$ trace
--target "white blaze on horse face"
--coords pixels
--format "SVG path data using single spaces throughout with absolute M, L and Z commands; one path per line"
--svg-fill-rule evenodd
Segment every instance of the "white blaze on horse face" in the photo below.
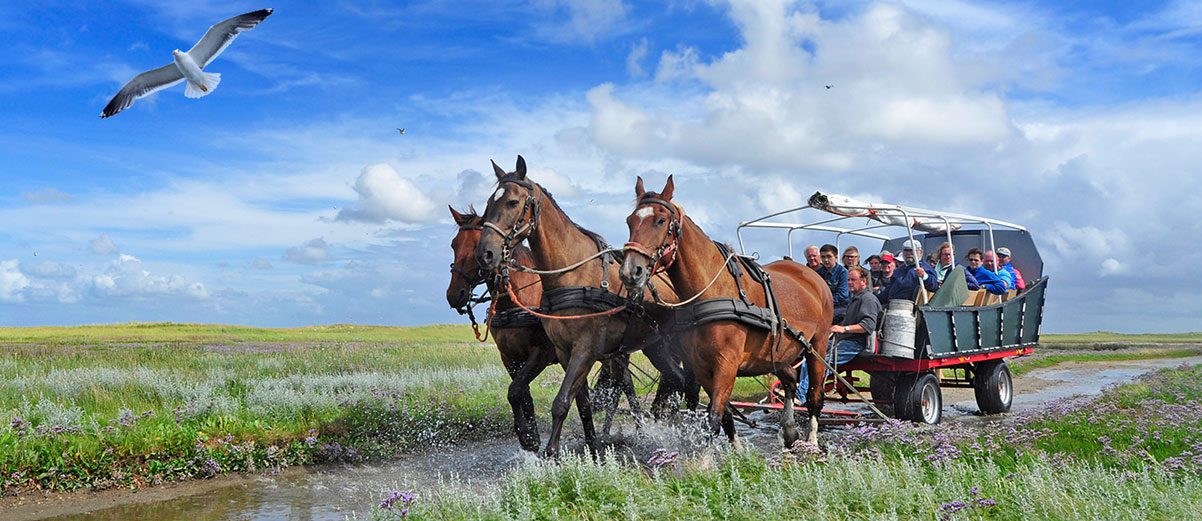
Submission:
M 649 206 L 645 206 L 639 209 L 634 213 L 640 219 L 640 223 L 648 217 L 654 214 L 654 210 Z
M 492 198 L 494 201 L 498 201 L 504 193 L 504 188 L 498 188 L 494 194 L 493 194 Z

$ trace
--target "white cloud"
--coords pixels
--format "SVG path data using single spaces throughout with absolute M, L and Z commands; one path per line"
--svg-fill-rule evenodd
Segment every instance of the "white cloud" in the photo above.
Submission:
M 270 270 L 274 268 L 270 261 L 262 257 L 258 257 L 253 260 L 251 264 L 252 268 L 260 270 Z
M 64 202 L 68 202 L 72 200 L 72 195 L 54 188 L 46 188 L 30 192 L 22 192 L 21 197 L 26 201 L 35 204 L 48 204 Z
M 544 38 L 551 41 L 562 42 L 582 41 L 588 43 L 592 43 L 622 29 L 620 25 L 625 19 L 628 8 L 621 0 L 536 0 L 535 5 L 543 9 L 557 14 L 562 13 L 563 19 L 556 15 L 554 23 L 539 26 L 537 32 Z
M 323 238 L 315 238 L 297 247 L 292 247 L 285 251 L 283 258 L 289 261 L 302 264 L 311 264 L 323 262 L 329 260 L 329 246 Z
M 144 298 L 181 296 L 201 300 L 208 298 L 209 294 L 204 285 L 198 282 L 190 282 L 181 275 L 175 274 L 163 276 L 153 274 L 146 269 L 141 261 L 132 255 L 120 254 L 118 258 L 112 261 L 102 274 L 92 277 L 92 288 L 96 295 L 103 297 L 128 298 L 139 299 Z
M 353 187 L 359 198 L 351 207 L 340 210 L 335 219 L 342 221 L 360 221 L 383 223 L 389 220 L 410 223 L 427 222 L 437 218 L 434 203 L 411 181 L 401 176 L 392 166 L 385 164 L 376 164 L 363 168 Z
M 647 38 L 643 37 L 631 49 L 626 59 L 626 65 L 627 73 L 634 77 L 644 77 L 647 73 L 643 66 L 643 62 L 646 58 L 648 51 L 649 44 Z
M 119 253 L 119 249 L 112 239 L 108 235 L 102 234 L 97 238 L 89 241 L 89 248 L 94 254 L 101 255 L 107 255 Z
M 29 279 L 20 271 L 18 261 L 14 259 L 9 260 L 0 261 L 0 301 L 11 302 L 24 302 L 24 297 L 22 291 L 26 289 L 29 285 Z

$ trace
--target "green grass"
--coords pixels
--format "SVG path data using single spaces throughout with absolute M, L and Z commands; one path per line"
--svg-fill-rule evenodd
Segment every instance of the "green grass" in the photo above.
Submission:
M 512 422 L 505 396 L 509 381 L 494 346 L 476 343 L 467 326 L 433 326 L 418 328 L 335 326 L 283 330 L 177 324 L 124 324 L 65 328 L 0 328 L 0 492 L 31 487 L 50 489 L 138 485 L 223 472 L 323 461 L 392 455 L 443 440 L 466 440 L 505 435 Z M 552 367 L 533 385 L 536 403 L 548 404 L 563 373 Z
M 1088 353 L 1054 354 L 1031 359 L 1018 358 L 1010 365 L 1013 375 L 1021 375 L 1036 369 L 1051 367 L 1064 362 L 1090 362 L 1123 361 L 1171 358 L 1182 358 L 1202 355 L 1202 346 L 1191 346 L 1187 347 L 1161 348 L 1149 348 L 1126 352 L 1106 352 Z
M 1140 334 L 1125 334 L 1099 331 L 1099 332 L 1068 334 L 1043 334 L 1040 338 L 1041 344 L 1046 346 L 1085 347 L 1093 345 L 1114 345 L 1118 346 L 1129 345 L 1162 344 L 1188 343 L 1197 344 L 1202 343 L 1202 332 L 1179 333 L 1173 334 L 1156 333 Z
M 559 463 L 535 463 L 516 470 L 496 493 L 483 497 L 451 488 L 420 494 L 408 516 L 418 519 L 751 519 L 779 518 L 826 519 L 959 519 L 1042 520 L 1107 519 L 1202 519 L 1202 452 L 1202 366 L 1165 370 L 1109 391 L 1094 402 L 1019 420 L 1003 429 L 975 430 L 954 426 L 920 429 L 899 423 L 861 434 L 864 440 L 823 454 L 804 452 L 775 456 L 707 450 L 662 466 L 634 463 L 612 456 L 598 463 L 570 457 Z M 375 510 L 375 519 L 388 520 L 400 517 L 395 510 Z

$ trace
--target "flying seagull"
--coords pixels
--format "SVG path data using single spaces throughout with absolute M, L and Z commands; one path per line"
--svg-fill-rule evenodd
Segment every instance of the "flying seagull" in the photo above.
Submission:
M 105 118 L 113 116 L 131 106 L 135 100 L 186 80 L 185 96 L 189 98 L 200 98 L 212 92 L 220 82 L 220 74 L 201 71 L 222 53 L 240 33 L 254 28 L 272 13 L 273 9 L 263 9 L 229 18 L 212 26 L 195 46 L 185 53 L 177 49 L 172 52 L 173 62 L 161 67 L 141 73 L 125 84 L 122 88 L 105 107 L 100 117 Z
M 834 85 L 832 84 L 829 84 L 825 85 L 825 88 L 829 90 L 829 89 L 833 88 Z
M 406 132 L 404 128 L 397 128 L 398 131 L 400 135 L 404 135 Z

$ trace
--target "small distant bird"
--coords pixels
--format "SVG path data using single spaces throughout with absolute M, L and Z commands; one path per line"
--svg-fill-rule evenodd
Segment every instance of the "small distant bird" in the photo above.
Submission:
M 825 88 L 829 90 L 829 89 L 833 88 L 833 84 L 828 84 L 824 86 L 826 87 Z
M 264 9 L 232 17 L 213 25 L 193 48 L 184 53 L 177 49 L 172 52 L 173 62 L 161 67 L 141 73 L 125 84 L 104 109 L 100 117 L 105 118 L 113 116 L 129 107 L 138 99 L 186 80 L 185 96 L 189 98 L 200 98 L 212 92 L 221 81 L 220 73 L 207 73 L 202 70 L 221 54 L 241 32 L 252 29 L 272 13 L 273 9 Z
M 400 135 L 404 135 L 406 132 L 404 128 L 399 128 L 397 129 Z

